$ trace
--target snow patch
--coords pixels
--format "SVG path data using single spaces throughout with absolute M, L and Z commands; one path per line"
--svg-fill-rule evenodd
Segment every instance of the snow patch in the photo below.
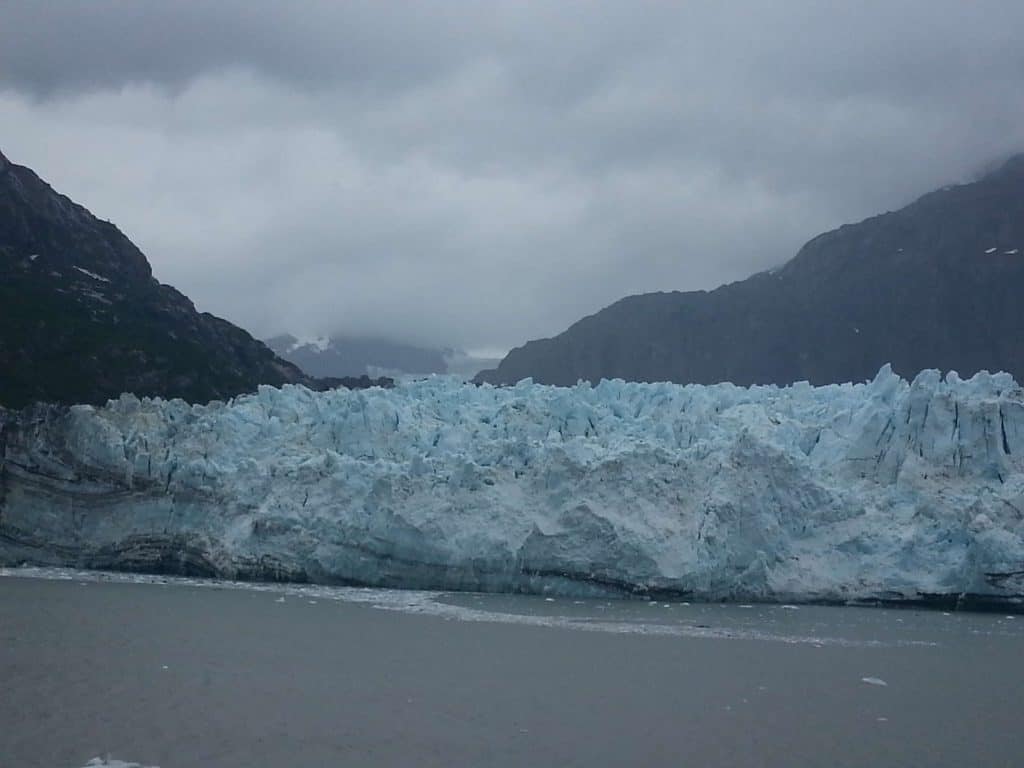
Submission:
M 294 342 L 289 346 L 288 351 L 292 352 L 304 347 L 311 347 L 320 352 L 326 351 L 331 345 L 331 339 L 327 336 L 320 336 L 316 337 L 308 337 L 296 338 Z
M 93 279 L 106 283 L 112 282 L 107 278 L 79 266 L 74 266 L 74 270 L 75 269 Z

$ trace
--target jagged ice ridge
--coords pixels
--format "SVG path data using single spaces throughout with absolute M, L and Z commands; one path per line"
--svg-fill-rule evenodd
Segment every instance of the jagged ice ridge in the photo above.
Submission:
M 172 572 L 181 574 L 427 588 L 546 592 L 577 595 L 638 593 L 749 600 L 916 600 L 933 595 L 972 595 L 1013 605 L 1024 595 L 1024 393 L 1008 374 L 978 374 L 969 380 L 925 370 L 910 384 L 884 367 L 871 383 L 813 387 L 803 382 L 786 388 L 624 383 L 616 380 L 564 389 L 523 382 L 512 388 L 473 387 L 442 376 L 382 390 L 314 392 L 293 384 L 203 406 L 123 396 L 101 408 L 41 406 L 0 415 L 0 562 Z

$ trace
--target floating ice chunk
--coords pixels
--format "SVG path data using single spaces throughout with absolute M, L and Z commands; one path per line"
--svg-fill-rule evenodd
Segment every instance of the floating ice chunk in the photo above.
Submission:
M 992 247 L 987 249 L 983 252 L 986 254 L 991 254 L 996 252 L 998 248 L 994 247 Z
M 861 680 L 865 683 L 870 685 L 879 686 L 888 686 L 887 682 L 880 678 L 876 677 L 862 677 Z
M 139 763 L 122 761 L 117 759 L 96 757 L 89 761 L 84 768 L 160 768 L 157 766 L 144 766 Z
M 1004 251 L 1005 256 L 1006 255 L 1015 255 L 1019 253 L 1019 249 L 1014 248 L 1014 249 Z

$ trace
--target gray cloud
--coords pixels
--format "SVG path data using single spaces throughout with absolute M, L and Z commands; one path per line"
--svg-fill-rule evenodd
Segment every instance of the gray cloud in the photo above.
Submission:
M 191 295 L 200 307 L 223 315 L 262 335 L 280 331 L 373 333 L 410 341 L 502 348 L 557 331 L 629 292 L 708 288 L 784 261 L 805 240 L 822 230 L 904 204 L 920 192 L 966 178 L 991 159 L 1024 149 L 1024 52 L 1015 36 L 1024 23 L 1020 2 L 768 3 L 320 3 L 288 4 L 249 0 L 202 4 L 102 2 L 10 3 L 0 8 L 0 115 L 3 151 L 127 232 L 149 256 L 159 277 Z

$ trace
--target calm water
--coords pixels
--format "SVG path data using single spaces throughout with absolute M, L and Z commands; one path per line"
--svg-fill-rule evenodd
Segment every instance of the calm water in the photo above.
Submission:
M 244 587 L 183 580 L 140 579 L 54 572 L 38 579 L 0 573 L 0 767 L 80 768 L 96 757 L 164 768 L 221 766 L 650 766 L 731 765 L 1014 766 L 1024 764 L 1024 617 L 854 608 L 696 605 L 290 587 Z

